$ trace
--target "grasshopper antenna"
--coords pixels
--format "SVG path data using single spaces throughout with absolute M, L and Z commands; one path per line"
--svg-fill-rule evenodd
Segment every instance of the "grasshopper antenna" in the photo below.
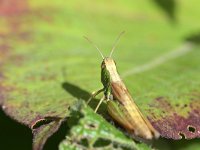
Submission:
M 83 36 L 86 40 L 96 48 L 99 52 L 102 58 L 104 59 L 104 57 L 101 51 L 100 50 L 97 46 L 97 45 L 92 42 L 88 37 L 84 36 Z
M 111 57 L 113 53 L 114 49 L 115 49 L 119 41 L 119 40 L 121 37 L 125 32 L 126 31 L 122 31 L 118 36 L 115 41 L 112 48 L 111 52 L 109 57 Z

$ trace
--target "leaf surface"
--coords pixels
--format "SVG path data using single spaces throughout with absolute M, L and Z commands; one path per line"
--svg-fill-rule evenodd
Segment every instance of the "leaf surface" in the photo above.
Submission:
M 41 149 L 47 138 L 59 128 L 61 122 L 65 120 L 70 114 L 69 107 L 74 105 L 77 100 L 87 100 L 93 91 L 102 87 L 100 80 L 100 68 L 101 58 L 96 50 L 81 37 L 84 35 L 88 36 L 100 46 L 104 55 L 108 55 L 112 46 L 111 46 L 117 34 L 122 30 L 127 30 L 119 45 L 114 52 L 113 57 L 116 61 L 119 72 L 138 106 L 164 138 L 179 139 L 183 137 L 190 139 L 200 136 L 199 104 L 200 92 L 200 58 L 199 60 L 200 51 L 198 45 L 198 36 L 195 35 L 199 30 L 200 23 L 198 14 L 200 14 L 197 1 L 193 0 L 189 2 L 185 1 L 180 1 L 178 6 L 182 9 L 176 14 L 178 23 L 172 26 L 155 7 L 154 3 L 144 1 L 144 0 L 136 2 L 128 1 L 107 2 L 96 1 L 91 4 L 90 1 L 72 1 L 66 2 L 62 0 L 49 3 L 47 0 L 23 1 L 8 0 L 13 3 L 12 7 L 6 3 L 2 3 L 0 7 L 0 27 L 0 104 L 5 113 L 17 121 L 30 127 L 35 135 L 34 147 L 39 147 Z M 92 118 L 92 113 L 88 113 Z M 114 134 L 118 132 L 113 130 Z M 98 111 L 102 114 L 102 110 Z M 49 129 L 49 133 L 45 131 Z

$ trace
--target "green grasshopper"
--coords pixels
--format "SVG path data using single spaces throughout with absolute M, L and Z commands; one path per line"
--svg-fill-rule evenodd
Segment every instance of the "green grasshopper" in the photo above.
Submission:
M 88 103 L 95 97 L 102 92 L 104 92 L 104 95 L 99 102 L 95 110 L 96 113 L 101 103 L 105 100 L 107 104 L 107 109 L 110 116 L 119 124 L 124 128 L 132 135 L 140 138 L 147 139 L 159 138 L 159 133 L 155 130 L 151 124 L 142 114 L 130 95 L 128 90 L 119 75 L 117 70 L 115 61 L 111 58 L 114 50 L 121 36 L 124 32 L 121 32 L 119 36 L 117 38 L 114 44 L 110 54 L 109 57 L 104 57 L 102 53 L 96 45 L 86 37 L 85 37 L 90 43 L 94 45 L 101 55 L 103 59 L 102 63 L 101 64 L 101 81 L 103 85 L 103 88 L 93 93 L 90 99 L 89 99 L 87 103 Z

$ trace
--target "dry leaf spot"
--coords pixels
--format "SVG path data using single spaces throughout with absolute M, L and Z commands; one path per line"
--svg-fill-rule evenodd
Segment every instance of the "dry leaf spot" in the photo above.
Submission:
M 89 143 L 87 138 L 83 138 L 77 143 L 84 146 L 85 147 L 89 147 Z
M 46 125 L 52 122 L 53 121 L 59 120 L 61 118 L 55 117 L 44 117 L 46 118 L 42 118 L 37 120 L 32 124 L 31 129 L 35 129 L 38 128 L 43 125 Z
M 195 133 L 196 129 L 195 127 L 189 125 L 187 128 L 189 132 L 190 131 L 191 133 Z
M 155 129 L 159 131 L 162 137 L 171 138 L 177 140 L 182 139 L 180 138 L 191 139 L 199 137 L 200 137 L 200 117 L 199 119 L 200 113 L 199 109 L 200 107 L 199 103 L 197 100 L 199 100 L 198 96 L 197 99 L 192 101 L 191 102 L 187 104 L 183 103 L 176 103 L 175 105 L 171 105 L 167 100 L 168 99 L 161 98 L 157 98 L 154 103 L 150 104 L 151 108 L 149 111 L 150 112 L 148 116 L 148 117 Z M 157 115 L 153 112 L 153 108 L 158 108 L 162 111 L 162 115 Z M 167 104 L 168 102 L 171 106 L 169 108 Z M 185 112 L 187 112 L 187 115 L 185 115 L 184 116 Z M 180 107 L 177 110 L 176 107 Z M 182 116 L 182 112 L 184 112 Z M 166 113 L 163 112 L 165 111 Z
M 106 139 L 100 138 L 98 138 L 95 142 L 93 146 L 97 148 L 100 147 L 105 147 L 111 144 L 111 141 Z
M 179 134 L 181 137 L 181 139 L 186 139 L 185 136 L 185 134 L 180 132 Z
M 40 126 L 48 124 L 54 120 L 39 119 L 41 120 L 37 120 L 31 127 L 33 129 L 39 128 Z
M 94 123 L 87 123 L 85 126 L 86 129 L 97 129 L 98 127 L 98 125 Z

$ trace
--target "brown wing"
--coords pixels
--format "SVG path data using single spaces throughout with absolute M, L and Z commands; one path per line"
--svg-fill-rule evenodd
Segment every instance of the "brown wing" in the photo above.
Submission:
M 112 92 L 114 99 L 115 100 L 116 100 L 120 103 L 121 107 L 121 112 L 122 110 L 124 114 L 129 123 L 130 125 L 131 123 L 131 129 L 134 133 L 136 135 L 146 139 L 151 139 L 154 137 L 159 137 L 159 133 L 154 129 L 150 123 L 142 114 L 137 106 L 134 102 L 132 98 L 124 84 L 125 83 L 118 81 L 120 82 L 112 82 L 111 85 Z

